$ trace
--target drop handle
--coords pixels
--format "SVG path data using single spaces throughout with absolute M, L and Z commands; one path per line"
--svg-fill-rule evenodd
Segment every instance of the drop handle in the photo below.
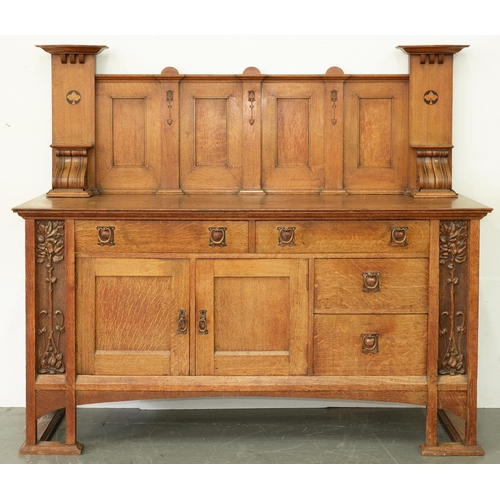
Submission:
M 390 227 L 391 239 L 391 243 L 390 241 L 391 246 L 407 246 L 407 241 L 408 227 L 398 226 Z
M 208 334 L 207 321 L 206 314 L 207 316 L 207 311 L 205 310 L 200 310 L 200 317 L 198 323 L 198 331 L 199 335 L 206 335 Z
M 226 227 L 209 227 L 208 229 L 210 233 L 209 246 L 216 246 L 223 247 L 227 245 L 226 235 L 227 229 Z
M 380 292 L 380 284 L 381 272 L 362 272 L 363 284 L 362 291 L 366 293 L 375 293 Z
M 361 334 L 362 342 L 362 353 L 367 354 L 375 354 L 379 353 L 379 334 L 370 333 L 368 334 Z
M 290 247 L 295 246 L 295 227 L 278 227 L 278 246 L 286 246 Z
M 181 335 L 185 335 L 187 332 L 186 310 L 180 309 L 178 311 L 178 325 L 177 334 Z

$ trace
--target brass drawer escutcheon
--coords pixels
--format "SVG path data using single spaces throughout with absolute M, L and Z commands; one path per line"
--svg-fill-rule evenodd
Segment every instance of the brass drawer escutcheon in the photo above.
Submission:
M 391 235 L 391 239 L 390 246 L 406 246 L 408 245 L 407 241 L 407 237 L 408 227 L 400 226 L 391 226 L 390 229 Z
M 115 245 L 114 240 L 114 234 L 115 226 L 97 226 L 98 236 L 98 245 L 103 246 L 111 246 Z
M 216 246 L 223 247 L 227 245 L 226 239 L 226 235 L 227 227 L 209 227 L 208 229 L 210 232 L 210 237 L 209 246 Z
M 363 280 L 363 286 L 362 290 L 366 293 L 375 293 L 380 292 L 380 280 L 381 272 L 362 272 Z
M 375 334 L 369 333 L 371 334 L 361 334 L 362 342 L 362 352 L 365 354 L 375 354 L 379 352 L 378 343 L 379 338 L 379 334 Z
M 295 246 L 295 240 L 294 242 L 295 234 L 295 227 L 278 227 L 278 246 Z

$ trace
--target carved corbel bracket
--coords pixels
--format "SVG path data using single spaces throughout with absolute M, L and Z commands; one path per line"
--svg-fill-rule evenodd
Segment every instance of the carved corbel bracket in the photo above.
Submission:
M 52 190 L 47 193 L 47 197 L 88 197 L 92 196 L 92 192 L 87 188 L 87 178 L 88 152 L 92 146 L 81 146 L 51 145 L 55 153 L 55 159 L 53 168 L 52 185 Z
M 438 147 L 411 146 L 416 152 L 417 189 L 411 195 L 415 197 L 457 197 L 457 195 L 452 189 L 451 150 L 453 146 Z

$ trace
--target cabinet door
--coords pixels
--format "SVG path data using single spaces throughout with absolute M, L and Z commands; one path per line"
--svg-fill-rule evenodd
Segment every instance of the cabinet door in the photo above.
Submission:
M 198 260 L 196 270 L 196 312 L 197 316 L 196 353 L 196 375 L 298 375 L 307 373 L 308 305 L 308 262 L 303 259 L 283 259 L 271 260 L 261 259 L 229 260 Z
M 79 258 L 77 262 L 78 283 L 77 294 L 77 373 L 103 375 L 187 375 L 189 371 L 189 340 L 187 315 L 189 311 L 189 262 L 184 260 L 97 258 Z

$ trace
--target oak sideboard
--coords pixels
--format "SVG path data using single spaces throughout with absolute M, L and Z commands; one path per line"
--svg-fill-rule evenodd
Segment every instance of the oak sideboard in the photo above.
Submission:
M 77 439 L 77 405 L 118 401 L 211 396 L 307 397 L 403 403 L 427 407 L 421 449 L 423 455 L 483 455 L 476 438 L 478 343 L 479 246 L 480 221 L 491 209 L 457 194 L 452 187 L 452 122 L 453 60 L 466 45 L 400 46 L 410 59 L 408 75 L 349 75 L 336 66 L 319 75 L 268 75 L 251 66 L 238 75 L 184 74 L 169 66 L 156 75 L 96 75 L 95 61 L 104 46 L 43 45 L 52 62 L 52 190 L 13 209 L 26 221 L 26 439 L 20 454 L 80 454 L 83 446 Z M 62 416 L 66 419 L 65 441 L 50 440 Z M 450 442 L 438 442 L 438 418 L 448 431 Z

